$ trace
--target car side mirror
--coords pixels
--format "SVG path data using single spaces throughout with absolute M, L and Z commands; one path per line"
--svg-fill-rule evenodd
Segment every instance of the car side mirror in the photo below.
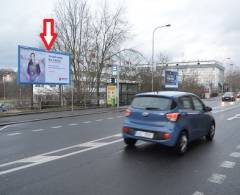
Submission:
M 212 108 L 208 106 L 205 106 L 204 111 L 206 112 L 208 112 L 212 111 Z

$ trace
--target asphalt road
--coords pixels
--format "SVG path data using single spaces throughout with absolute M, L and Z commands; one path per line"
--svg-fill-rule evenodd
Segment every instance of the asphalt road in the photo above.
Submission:
M 208 106 L 212 106 L 217 126 L 215 140 L 211 143 L 207 142 L 202 138 L 191 144 L 187 154 L 179 158 L 171 149 L 148 143 L 139 142 L 135 149 L 127 149 L 121 139 L 122 112 L 113 112 L 55 119 L 23 123 L 0 128 L 0 195 L 17 194 L 28 195 L 49 194 L 76 194 L 124 195 L 128 194 L 135 195 L 147 194 L 180 195 L 206 195 L 210 194 L 225 195 L 240 195 L 240 102 L 221 104 L 220 99 L 205 102 Z

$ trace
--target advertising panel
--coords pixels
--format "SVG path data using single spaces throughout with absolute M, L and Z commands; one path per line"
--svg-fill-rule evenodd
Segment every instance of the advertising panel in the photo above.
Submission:
M 18 46 L 18 82 L 24 84 L 70 84 L 70 55 L 58 52 L 48 52 L 44 50 L 40 49 L 22 46 Z
M 114 85 L 108 85 L 107 88 L 107 104 L 110 105 L 114 106 L 116 103 L 116 86 Z
M 165 70 L 165 88 L 178 88 L 178 71 L 176 70 Z

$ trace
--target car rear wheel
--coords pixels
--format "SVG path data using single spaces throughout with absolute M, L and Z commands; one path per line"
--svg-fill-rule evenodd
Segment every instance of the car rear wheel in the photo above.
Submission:
M 215 126 L 216 125 L 212 124 L 207 135 L 206 136 L 207 141 L 212 141 L 214 137 L 215 133 Z
M 130 147 L 134 147 L 137 141 L 136 139 L 126 138 L 124 138 L 124 141 L 126 145 Z
M 185 154 L 187 150 L 188 142 L 188 138 L 185 132 L 183 132 L 179 137 L 177 144 L 175 148 L 177 153 L 181 155 Z

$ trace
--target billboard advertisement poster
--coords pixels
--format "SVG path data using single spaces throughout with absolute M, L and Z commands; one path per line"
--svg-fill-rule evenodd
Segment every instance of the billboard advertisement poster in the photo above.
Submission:
M 22 46 L 18 46 L 18 82 L 22 84 L 70 84 L 70 55 L 58 52 L 49 52 L 45 50 L 29 47 Z
M 165 70 L 165 88 L 178 88 L 178 71 L 176 70 Z
M 107 85 L 107 104 L 110 105 L 114 106 L 116 102 L 116 86 L 114 85 Z

